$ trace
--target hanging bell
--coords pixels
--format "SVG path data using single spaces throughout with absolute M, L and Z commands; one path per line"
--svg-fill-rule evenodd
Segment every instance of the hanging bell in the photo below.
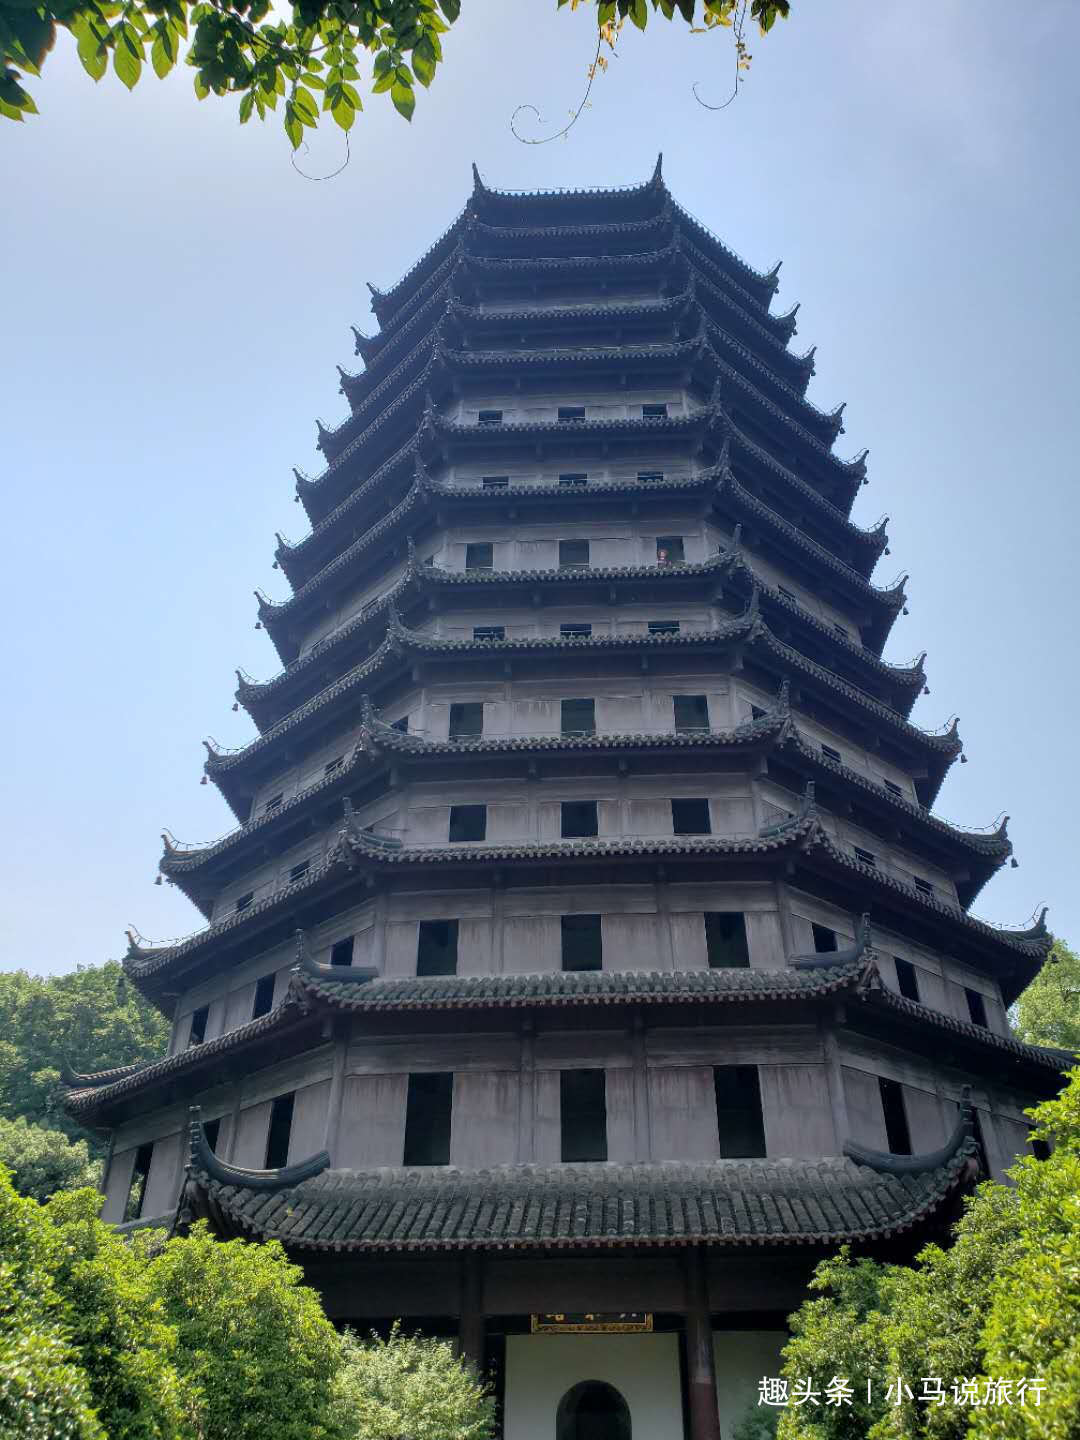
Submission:
M 201 778 L 199 783 L 204 786 L 208 783 L 207 780 L 207 776 L 204 774 Z
M 263 627 L 261 621 L 256 621 L 254 628 L 257 630 L 261 630 Z
M 154 884 L 157 886 L 161 886 L 163 882 L 162 881 L 162 877 L 159 873 L 154 880 Z
M 231 708 L 234 713 L 238 712 L 239 708 L 239 702 L 234 702 Z
M 1010 860 L 1010 868 L 1014 869 L 1019 868 L 1019 864 L 1018 860 L 1013 856 Z
M 969 763 L 968 762 L 966 754 L 961 754 L 960 759 L 960 763 L 963 764 Z
M 928 686 L 924 685 L 921 693 L 925 696 L 930 696 L 930 691 Z

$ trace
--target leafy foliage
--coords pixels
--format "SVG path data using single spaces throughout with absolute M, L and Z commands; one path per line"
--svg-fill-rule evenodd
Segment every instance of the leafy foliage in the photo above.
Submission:
M 323 113 L 348 132 L 363 104 L 358 89 L 363 64 L 373 94 L 388 94 L 394 107 L 408 121 L 414 112 L 417 86 L 429 87 L 443 58 L 441 37 L 459 17 L 461 0 L 295 0 L 277 10 L 267 0 L 33 0 L 0 0 L 0 116 L 19 121 L 38 110 L 23 81 L 38 75 L 61 29 L 73 37 L 82 66 L 96 82 L 110 69 L 130 91 L 138 82 L 147 62 L 161 79 L 182 59 L 194 69 L 195 95 L 238 96 L 240 123 L 280 108 L 284 127 L 294 150 Z M 697 31 L 733 25 L 748 7 L 739 0 L 654 0 L 557 0 L 557 6 L 591 10 L 600 33 L 610 44 L 617 27 L 627 20 L 644 31 L 651 11 L 669 22 L 678 16 Z M 789 12 L 790 0 L 747 0 L 750 14 L 764 33 Z
M 126 984 L 120 964 L 112 961 L 98 967 L 82 967 L 68 974 L 40 977 L 17 971 L 0 973 L 0 1117 L 24 1117 L 34 1124 L 45 1124 L 70 1136 L 80 1134 L 78 1125 L 66 1115 L 59 1103 L 61 1066 L 66 1058 L 75 1068 L 87 1071 L 103 1070 L 161 1056 L 167 1045 L 169 1028 L 165 1019 Z M 95 1152 L 100 1144 L 92 1138 L 88 1143 Z
M 1016 1003 L 1016 1027 L 1021 1038 L 1030 1043 L 1054 1046 L 1080 1053 L 1080 955 L 1057 939 L 1037 976 L 1021 995 Z
M 928 1245 L 910 1268 L 853 1258 L 845 1251 L 817 1266 L 810 1297 L 792 1318 L 792 1338 L 784 1350 L 784 1375 L 790 1386 L 809 1376 L 821 1387 L 835 1375 L 856 1380 L 851 1406 L 791 1406 L 779 1411 L 778 1440 L 1021 1440 L 1066 1440 L 1080 1433 L 1080 1070 L 1074 1070 L 1061 1098 L 1036 1108 L 1037 1135 L 1055 1145 L 1049 1160 L 1022 1159 L 1011 1171 L 1014 1186 L 985 1183 L 968 1203 L 949 1249 Z M 1038 1377 L 1046 1381 L 1042 1403 L 966 1406 L 952 1403 L 952 1381 L 977 1377 L 981 1394 L 988 1378 L 1014 1382 Z M 918 1400 L 922 1376 L 942 1378 L 948 1401 L 940 1406 Z M 903 1391 L 887 1394 L 900 1378 L 912 1386 L 911 1398 Z M 865 1387 L 867 1376 L 875 1382 L 869 1403 Z
M 86 1140 L 72 1142 L 61 1132 L 28 1123 L 21 1115 L 13 1121 L 0 1118 L 0 1163 L 10 1171 L 15 1188 L 22 1194 L 42 1202 L 56 1191 L 98 1186 L 101 1170 L 101 1163 L 91 1160 Z
M 341 1338 L 343 1362 L 335 1383 L 335 1408 L 342 1434 L 350 1440 L 394 1440 L 406 1434 L 412 1440 L 484 1440 L 491 1434 L 494 1416 L 494 1400 L 465 1364 L 460 1362 L 448 1342 L 404 1335 L 396 1326 L 387 1340 L 375 1336 L 363 1343 L 350 1331 Z

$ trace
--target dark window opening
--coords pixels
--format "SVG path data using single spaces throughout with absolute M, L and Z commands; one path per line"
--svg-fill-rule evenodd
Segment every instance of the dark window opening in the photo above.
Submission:
M 508 488 L 509 484 L 509 476 L 486 476 L 482 478 L 482 488 L 485 490 L 499 490 Z
M 591 735 L 596 734 L 595 715 L 595 700 L 591 698 L 562 699 L 560 723 L 562 735 L 578 734 Z
M 283 791 L 279 793 L 267 800 L 264 807 L 264 813 L 270 813 L 279 807 L 283 801 Z
M 244 894 L 237 898 L 235 905 L 235 912 L 239 913 L 247 909 L 253 903 L 254 895 L 253 891 Z
M 563 971 L 594 971 L 602 969 L 602 936 L 601 917 L 597 915 L 566 915 L 561 918 L 561 967 Z
M 668 414 L 668 406 L 666 402 L 664 403 L 651 403 L 643 404 L 642 409 L 642 419 L 660 419 L 667 418 Z
M 706 731 L 710 729 L 707 697 L 703 695 L 677 695 L 673 697 L 675 728 L 676 733 L 699 731 Z
M 342 766 L 344 758 L 343 756 L 338 756 L 327 762 L 324 767 L 324 777 L 332 774 Z
M 138 1147 L 135 1157 L 132 1175 L 124 1210 L 124 1222 L 140 1219 L 153 1152 L 153 1142 L 149 1142 Z
M 629 1407 L 620 1392 L 606 1382 L 589 1380 L 574 1385 L 563 1397 L 557 1408 L 555 1440 L 631 1440 L 632 1428 Z
M 648 634 L 653 635 L 675 634 L 680 632 L 680 622 L 676 620 L 664 620 L 662 621 L 652 621 L 648 622 Z
M 212 1153 L 216 1153 L 220 1133 L 221 1117 L 217 1117 L 204 1123 L 203 1127 L 208 1146 Z
M 903 1088 L 900 1083 L 882 1077 L 878 1079 L 883 1109 L 888 1149 L 893 1154 L 908 1155 L 912 1153 L 910 1134 L 903 1095 Z
M 711 835 L 711 822 L 709 802 L 705 797 L 691 799 L 671 799 L 673 831 L 675 835 Z
M 353 960 L 355 940 L 355 936 L 350 935 L 334 943 L 330 952 L 330 963 L 332 967 L 344 967 L 351 966 Z
M 740 912 L 705 912 L 704 919 L 708 963 L 710 968 L 748 968 L 750 963 L 744 913 Z
M 639 471 L 636 478 L 640 482 L 662 482 L 665 477 L 665 472 L 661 471 Z
M 656 538 L 656 547 L 657 563 L 662 566 L 667 565 L 683 564 L 685 562 L 684 543 L 683 536 L 662 536 Z
M 592 624 L 585 622 L 571 622 L 560 624 L 560 637 L 565 638 L 587 638 L 592 636 Z
M 473 632 L 473 639 L 480 641 L 505 641 L 505 627 L 500 625 L 490 625 L 474 627 Z
M 558 482 L 561 487 L 577 487 L 586 486 L 588 482 L 588 474 L 583 472 L 561 473 Z
M 574 801 L 561 803 L 561 838 L 592 838 L 598 836 L 598 809 L 596 801 Z
M 457 974 L 459 922 L 455 919 L 449 920 L 429 920 L 419 922 L 416 973 L 420 977 L 445 976 Z
M 310 869 L 311 863 L 311 859 L 306 859 L 292 866 L 289 871 L 289 882 L 293 883 L 305 877 Z
M 934 893 L 934 885 L 923 877 L 913 876 L 914 889 L 925 897 L 932 897 Z
M 1031 1152 L 1034 1158 L 1040 1161 L 1044 1161 L 1050 1158 L 1051 1150 L 1047 1141 L 1040 1138 L 1031 1137 L 1029 1141 Z
M 253 1020 L 271 1012 L 273 1005 L 276 977 L 273 972 L 262 977 L 256 982 L 252 1013 Z
M 201 1044 L 205 1039 L 205 1035 L 209 1010 L 209 1006 L 201 1006 L 192 1013 L 188 1043 L 189 1047 Z
M 758 721 L 766 717 L 767 711 L 763 708 L 759 706 L 751 704 L 750 713 L 752 721 Z
M 842 757 L 840 752 L 833 747 L 823 743 L 821 746 L 822 755 L 827 759 L 838 764 L 842 764 Z
M 589 541 L 585 539 L 567 539 L 559 541 L 559 569 L 588 567 L 590 562 Z
M 562 406 L 558 407 L 558 421 L 563 422 L 580 421 L 584 420 L 586 415 L 585 406 Z
M 876 867 L 877 863 L 875 853 L 857 845 L 852 847 L 854 856 L 861 864 L 871 867 Z
M 484 725 L 484 707 L 482 702 L 451 703 L 449 715 L 449 738 L 453 739 L 483 735 Z
M 409 727 L 409 719 L 408 715 L 404 715 L 391 723 L 391 728 L 403 733 L 408 733 Z
M 758 1069 L 757 1065 L 714 1066 L 714 1082 L 720 1150 L 722 1158 L 765 1158 L 766 1148 Z
M 972 1023 L 982 1028 L 989 1028 L 988 1019 L 984 996 L 978 991 L 965 987 L 965 993 L 969 1015 Z
M 503 411 L 500 409 L 483 409 L 478 411 L 478 423 L 481 425 L 498 425 L 502 423 L 503 417 Z
M 902 798 L 904 794 L 902 787 L 895 782 L 885 779 L 883 782 L 884 788 L 893 796 Z
M 288 1163 L 288 1158 L 295 1099 L 294 1092 L 273 1098 L 268 1130 L 265 1157 L 265 1169 L 283 1169 Z
M 493 545 L 489 542 L 471 542 L 466 544 L 465 557 L 465 570 L 491 570 L 493 566 Z
M 899 993 L 903 997 L 916 1002 L 920 1001 L 920 994 L 916 969 L 913 964 L 899 957 L 895 957 L 894 961 L 896 969 Z
M 564 1070 L 560 1074 L 561 1161 L 566 1162 L 607 1161 L 606 1075 L 603 1069 L 583 1070 Z
M 812 928 L 815 953 L 832 953 L 838 950 L 837 934 L 833 929 L 813 922 Z
M 473 841 L 483 841 L 486 837 L 486 805 L 458 805 L 450 807 L 449 828 L 449 842 L 454 843 L 461 843 Z
M 453 1087 L 453 1072 L 409 1074 L 408 1081 L 403 1162 L 406 1166 L 449 1165 Z

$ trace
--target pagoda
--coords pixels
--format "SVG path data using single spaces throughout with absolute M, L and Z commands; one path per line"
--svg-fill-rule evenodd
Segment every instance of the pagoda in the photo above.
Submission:
M 497 1389 L 502 1440 L 726 1440 L 770 1373 L 814 1263 L 838 1248 L 901 1259 L 946 1230 L 979 1174 L 999 1175 L 1029 1144 L 1025 1108 L 1058 1091 L 1069 1056 L 1015 1040 L 1005 1012 L 1047 955 L 1047 928 L 997 929 L 968 908 L 1012 851 L 1005 825 L 972 833 L 934 814 L 939 788 L 963 749 L 956 722 L 932 733 L 909 720 L 925 668 L 882 658 L 906 589 L 872 579 L 889 539 L 850 518 L 868 467 L 836 455 L 843 410 L 822 411 L 805 396 L 815 360 L 790 348 L 796 315 L 773 310 L 779 270 L 755 271 L 672 199 L 658 164 L 650 179 L 632 188 L 523 194 L 475 184 L 461 215 L 400 281 L 371 295 L 378 333 L 356 333 L 359 373 L 340 372 L 347 417 L 317 434 L 325 469 L 295 484 L 311 529 L 274 553 L 292 593 L 257 605 L 282 667 L 266 681 L 240 674 L 236 694 L 255 736 L 232 752 L 209 744 L 204 771 L 234 812 L 237 828 L 208 846 L 165 841 L 159 871 L 202 912 L 204 928 L 166 947 L 130 935 L 126 975 L 174 1023 L 168 1055 L 140 1068 L 67 1077 L 69 1112 L 111 1135 L 103 1214 L 118 1225 L 209 1223 L 218 1235 L 280 1239 L 339 1322 L 450 1335 Z

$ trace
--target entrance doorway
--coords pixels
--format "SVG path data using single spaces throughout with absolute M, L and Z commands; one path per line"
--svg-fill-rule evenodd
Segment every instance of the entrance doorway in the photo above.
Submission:
M 556 1440 L 633 1440 L 629 1407 L 620 1392 L 613 1386 L 601 1381 L 590 1380 L 578 1383 L 565 1393 L 558 1406 L 556 1422 Z

